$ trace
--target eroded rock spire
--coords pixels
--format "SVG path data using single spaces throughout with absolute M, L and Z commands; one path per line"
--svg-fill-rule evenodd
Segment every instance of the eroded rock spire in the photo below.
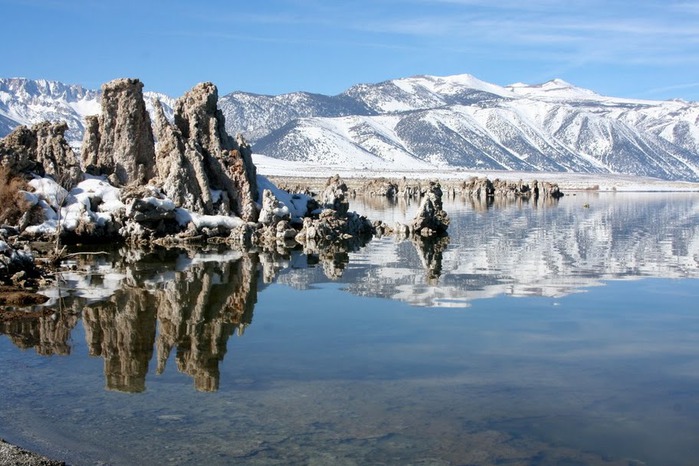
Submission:
M 120 185 L 144 184 L 155 176 L 155 150 L 150 118 L 143 99 L 143 84 L 139 79 L 121 78 L 102 85 L 101 114 L 97 117 L 88 117 L 83 141 L 82 160 L 86 172 L 95 175 L 108 175 L 113 182 Z

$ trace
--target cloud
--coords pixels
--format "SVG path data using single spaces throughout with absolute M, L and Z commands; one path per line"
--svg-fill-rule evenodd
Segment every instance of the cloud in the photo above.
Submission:
M 666 94 L 672 92 L 693 89 L 699 89 L 699 82 L 694 82 L 692 83 L 686 83 L 654 88 L 644 91 L 640 94 L 650 96 L 657 95 L 661 95 Z

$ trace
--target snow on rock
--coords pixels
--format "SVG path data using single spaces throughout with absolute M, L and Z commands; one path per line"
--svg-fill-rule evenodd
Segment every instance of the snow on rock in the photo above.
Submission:
M 266 190 L 270 191 L 281 204 L 288 209 L 291 219 L 295 221 L 299 221 L 307 214 L 308 206 L 308 202 L 312 199 L 311 196 L 303 194 L 292 194 L 279 188 L 263 175 L 257 175 L 257 183 L 261 200 L 263 197 L 263 192 Z

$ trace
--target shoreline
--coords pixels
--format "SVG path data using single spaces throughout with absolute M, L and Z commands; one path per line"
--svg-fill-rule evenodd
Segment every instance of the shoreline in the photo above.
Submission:
M 280 180 L 289 184 L 306 184 L 314 188 L 322 186 L 329 177 L 339 175 L 350 188 L 356 189 L 368 181 L 377 179 L 400 180 L 404 178 L 410 182 L 437 180 L 442 186 L 447 188 L 458 185 L 473 178 L 487 178 L 492 181 L 497 179 L 510 182 L 539 180 L 557 184 L 562 191 L 635 192 L 699 192 L 699 182 L 662 180 L 662 179 L 616 174 L 600 173 L 533 172 L 480 170 L 462 169 L 457 167 L 447 168 L 436 168 L 428 170 L 398 170 L 381 167 L 360 169 L 337 166 L 313 166 L 303 162 L 283 161 L 253 153 L 253 162 L 257 169 L 257 173 L 266 177 L 275 183 Z
M 51 459 L 42 455 L 30 451 L 7 442 L 3 439 L 0 438 L 0 466 L 65 466 L 66 462 Z

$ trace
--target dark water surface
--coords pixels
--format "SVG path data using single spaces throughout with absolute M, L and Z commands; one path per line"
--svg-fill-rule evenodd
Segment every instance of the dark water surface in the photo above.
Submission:
M 554 203 L 475 203 L 458 200 L 444 204 L 452 219 L 449 241 L 432 243 L 378 239 L 357 251 L 295 252 L 291 254 L 240 253 L 223 250 L 122 250 L 110 255 L 79 256 L 59 289 L 51 290 L 50 315 L 0 327 L 0 437 L 73 464 L 373 464 L 699 465 L 699 194 L 578 194 Z M 400 220 L 411 216 L 415 206 L 389 205 L 370 198 L 351 206 L 373 218 Z

